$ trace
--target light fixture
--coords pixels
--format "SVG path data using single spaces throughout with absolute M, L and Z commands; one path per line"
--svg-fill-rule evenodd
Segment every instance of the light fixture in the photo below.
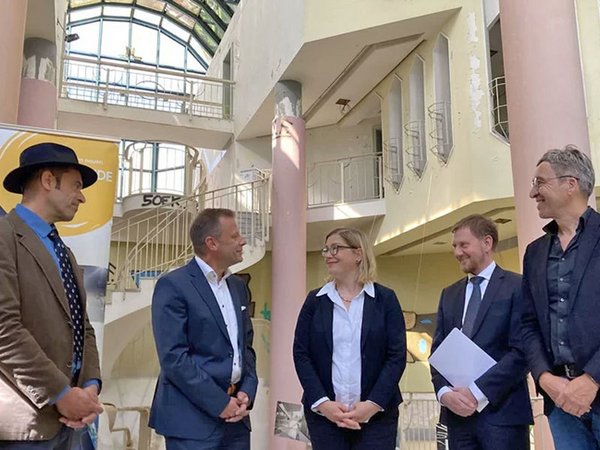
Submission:
M 70 43 L 79 39 L 81 37 L 76 33 L 68 33 L 70 34 L 65 34 L 64 39 L 66 43 Z
M 510 222 L 513 220 L 506 218 L 498 218 L 493 221 L 497 224 L 505 224 Z
M 335 104 L 339 106 L 341 115 L 342 114 L 344 114 L 350 109 L 349 104 L 350 103 L 350 99 L 339 98 L 335 103 Z

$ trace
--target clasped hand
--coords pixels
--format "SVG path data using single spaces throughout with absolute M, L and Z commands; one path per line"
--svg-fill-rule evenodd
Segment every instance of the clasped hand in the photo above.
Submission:
M 249 410 L 247 409 L 249 404 L 249 397 L 245 392 L 239 391 L 236 397 L 230 397 L 229 402 L 225 408 L 221 413 L 219 417 L 223 419 L 227 422 L 236 422 L 241 420 L 241 419 L 249 414 Z
M 97 417 L 103 410 L 98 398 L 98 389 L 96 385 L 92 385 L 85 388 L 74 387 L 69 390 L 61 399 L 56 402 L 56 407 L 61 416 L 59 421 L 68 427 L 76 429 L 82 428 L 94 422 Z
M 478 403 L 471 391 L 465 387 L 459 388 L 451 388 L 451 390 L 443 394 L 440 399 L 442 404 L 456 414 L 462 417 L 468 417 L 474 414 L 477 409 Z
M 317 411 L 323 415 L 332 422 L 336 423 L 338 427 L 359 430 L 361 429 L 361 423 L 366 423 L 375 414 L 379 411 L 379 408 L 373 403 L 367 401 L 357 402 L 351 409 L 339 402 L 331 401 L 326 401 L 317 407 Z
M 540 387 L 549 395 L 556 405 L 564 411 L 572 415 L 579 417 L 590 411 L 592 403 L 596 396 L 598 391 L 598 387 L 588 374 L 584 374 L 571 380 L 553 375 L 549 372 L 545 372 L 540 376 L 539 381 Z

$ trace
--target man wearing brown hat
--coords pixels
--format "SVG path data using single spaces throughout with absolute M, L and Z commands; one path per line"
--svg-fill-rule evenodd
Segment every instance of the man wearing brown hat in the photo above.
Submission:
M 99 364 L 94 333 L 86 314 L 82 272 L 73 255 L 60 238 L 54 224 L 61 221 L 71 221 L 85 197 L 81 191 L 98 180 L 94 170 L 79 163 L 73 149 L 52 142 L 30 146 L 21 153 L 19 166 L 5 177 L 3 184 L 6 191 L 22 194 L 22 202 L 0 220 L 0 448 L 19 450 L 32 449 L 68 449 L 78 441 L 75 430 L 93 422 L 102 410 L 97 396 L 101 385 Z

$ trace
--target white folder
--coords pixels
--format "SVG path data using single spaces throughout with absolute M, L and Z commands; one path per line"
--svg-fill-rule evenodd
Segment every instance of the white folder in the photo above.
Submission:
M 497 363 L 496 361 L 457 328 L 454 328 L 429 358 L 429 363 L 454 387 L 467 387 Z

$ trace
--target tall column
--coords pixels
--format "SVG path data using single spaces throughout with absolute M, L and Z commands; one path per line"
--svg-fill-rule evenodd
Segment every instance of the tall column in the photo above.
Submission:
M 272 303 L 270 357 L 270 416 L 269 433 L 273 430 L 278 401 L 300 405 L 301 391 L 294 368 L 292 353 L 293 334 L 299 311 L 306 294 L 306 180 L 304 140 L 305 124 L 301 116 L 301 85 L 294 81 L 280 81 L 275 87 L 276 106 L 272 132 L 272 276 Z M 300 442 L 272 435 L 269 441 L 269 450 L 281 450 L 304 449 L 305 445 Z
M 56 45 L 48 40 L 40 38 L 30 38 L 25 41 L 21 84 L 18 117 L 18 123 L 21 125 L 53 129 L 56 128 L 57 111 L 56 64 Z
M 546 150 L 553 148 L 560 148 L 568 144 L 574 144 L 589 155 L 590 149 L 575 9 L 575 2 L 562 0 L 500 0 L 500 13 L 507 93 L 513 180 L 515 197 L 519 251 L 522 257 L 527 244 L 542 234 L 541 229 L 545 222 L 540 219 L 533 201 L 529 197 L 530 183 L 537 161 Z M 536 449 L 553 450 L 553 444 L 545 418 L 539 415 L 536 424 Z M 535 405 L 534 414 L 541 414 L 541 405 Z
M 1 0 L 0 5 L 2 11 L 0 15 L 0 78 L 2 82 L 0 86 L 0 123 L 8 123 L 13 124 L 17 123 L 23 52 L 23 45 L 25 37 L 25 30 L 27 6 L 27 0 Z

